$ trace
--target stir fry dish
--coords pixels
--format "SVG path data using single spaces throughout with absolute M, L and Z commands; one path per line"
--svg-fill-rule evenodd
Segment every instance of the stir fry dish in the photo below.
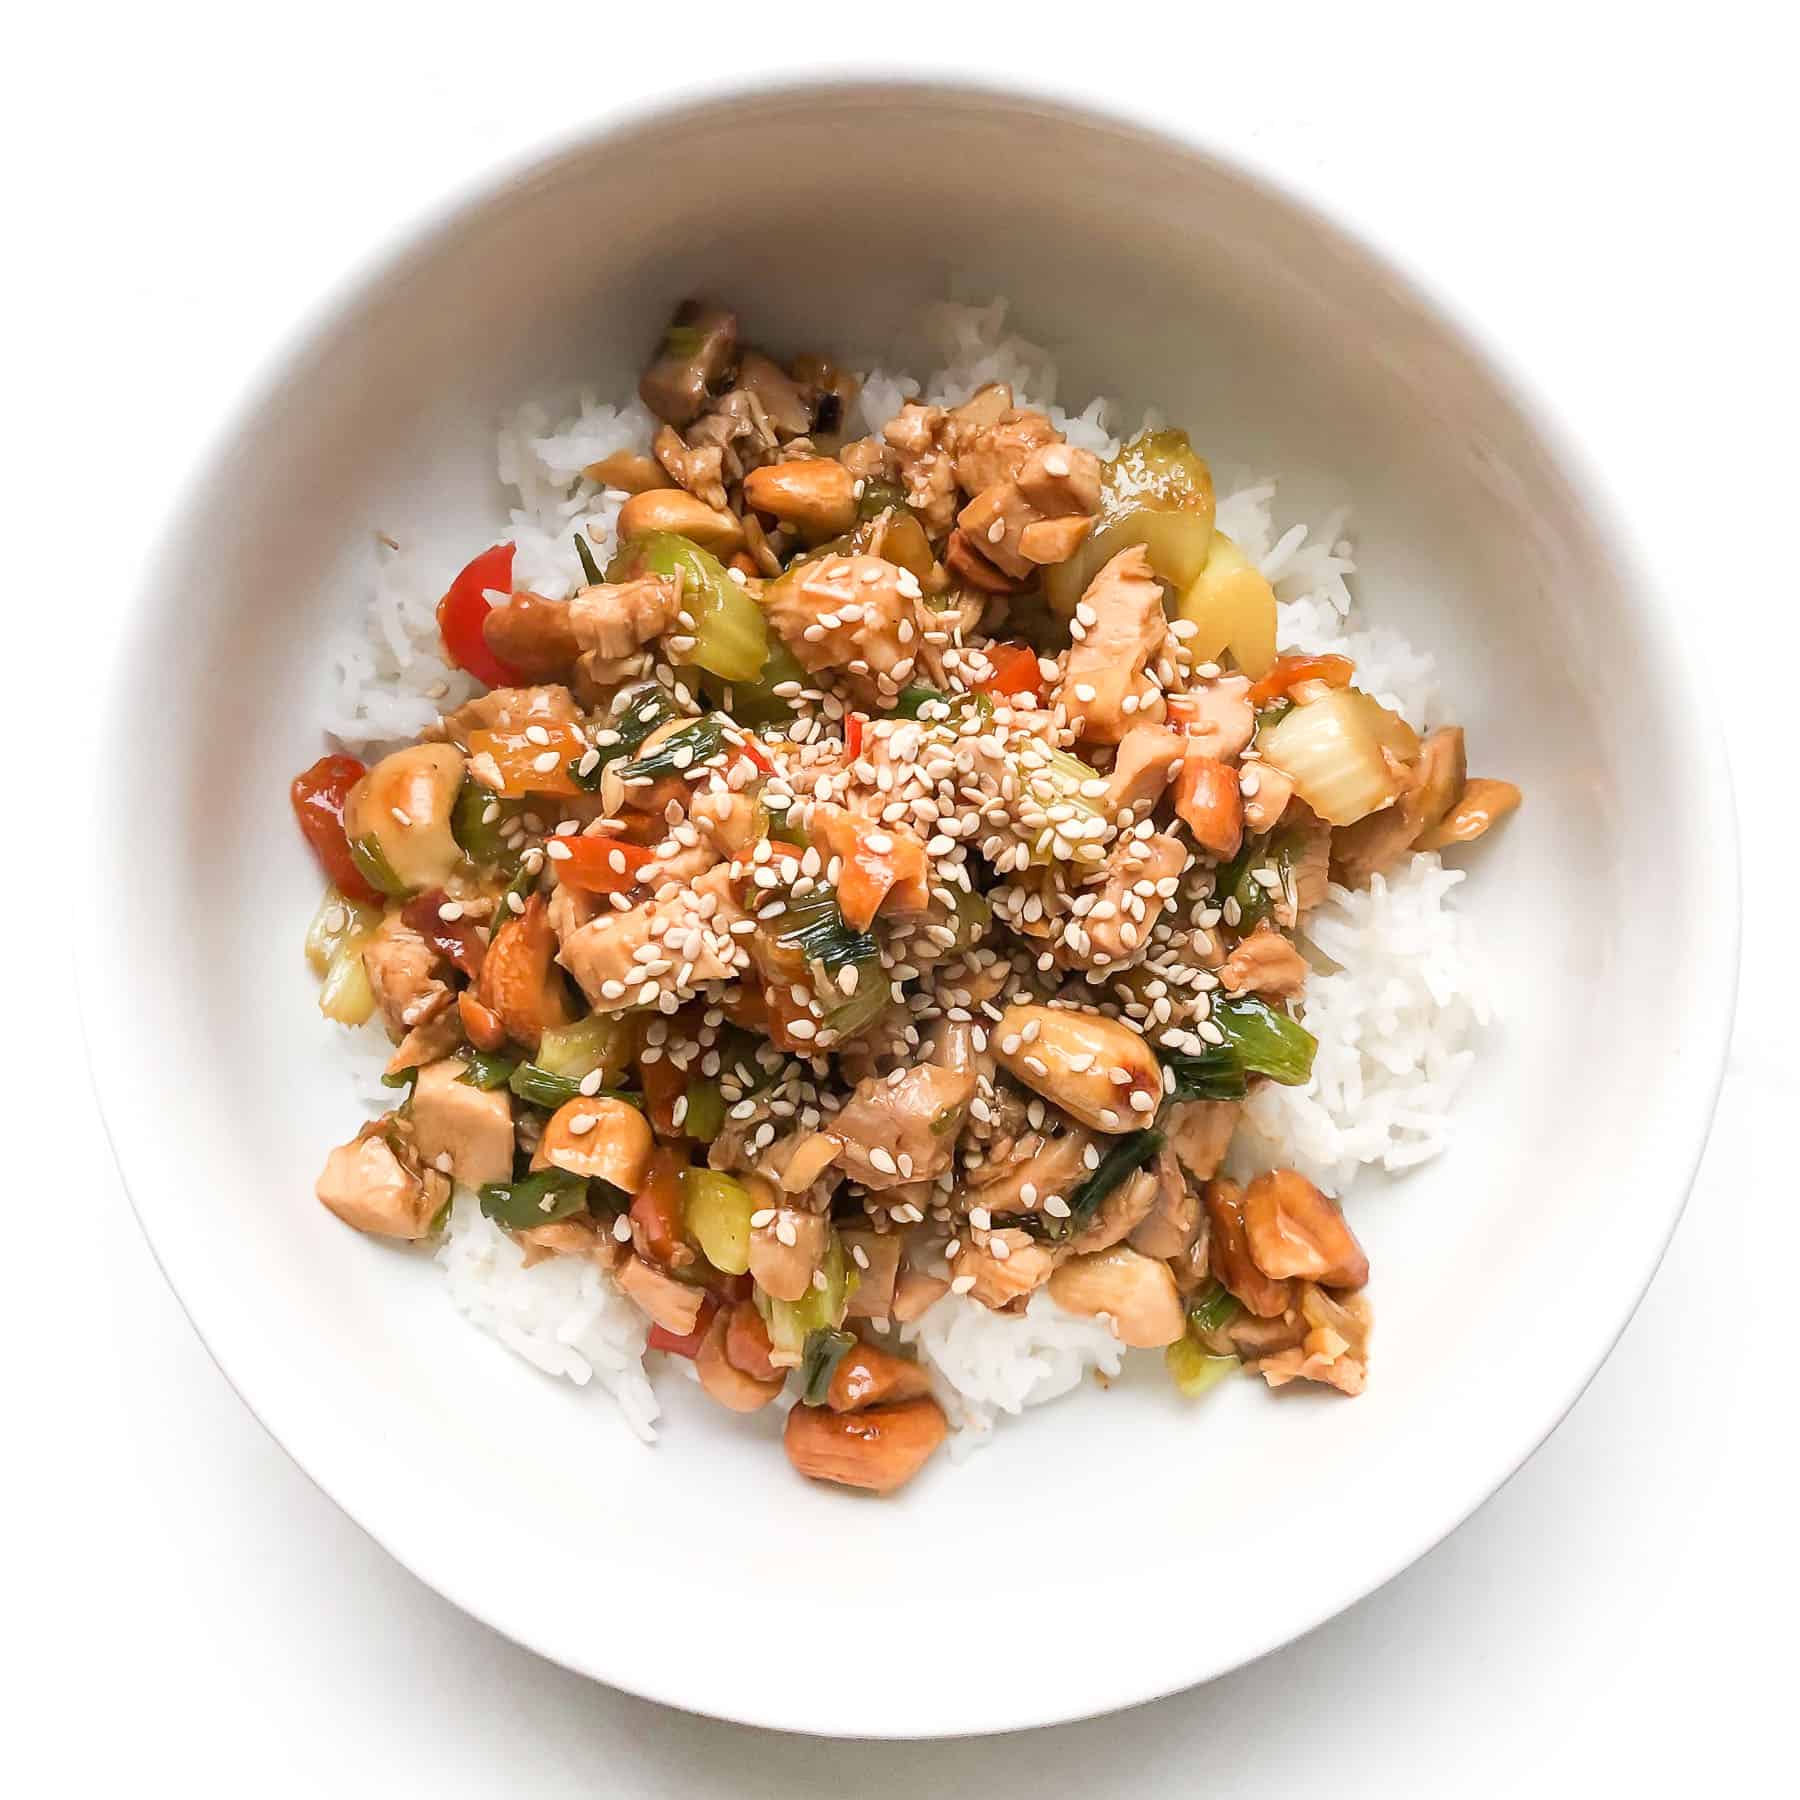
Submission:
M 782 364 L 743 343 L 730 311 L 690 302 L 678 311 L 639 389 L 659 424 L 650 454 L 618 453 L 586 474 L 624 499 L 612 545 L 578 540 L 587 585 L 563 600 L 514 586 L 511 543 L 481 550 L 437 608 L 446 659 L 487 687 L 372 764 L 331 753 L 294 780 L 294 812 L 330 883 L 306 940 L 329 1019 L 386 1026 L 393 1106 L 328 1155 L 316 1195 L 356 1230 L 411 1241 L 440 1233 L 461 1190 L 535 1262 L 583 1258 L 644 1314 L 650 1347 L 690 1361 L 705 1394 L 738 1413 L 786 1406 L 785 1452 L 800 1474 L 885 1494 L 911 1479 L 946 1438 L 946 1411 L 896 1329 L 949 1296 L 1013 1315 L 1038 1296 L 1163 1359 L 1189 1396 L 1240 1369 L 1358 1394 L 1368 1374 L 1369 1262 L 1337 1202 L 1293 1168 L 1223 1173 L 1242 1105 L 1259 1084 L 1305 1082 L 1316 1044 L 1295 1014 L 1312 970 L 1301 933 L 1332 882 L 1353 890 L 1410 853 L 1470 842 L 1520 802 L 1516 787 L 1469 775 L 1459 728 L 1420 733 L 1362 689 L 1348 657 L 1279 653 L 1271 584 L 1216 523 L 1212 473 L 1182 430 L 1146 430 L 1104 462 L 997 383 L 955 407 L 909 402 L 874 436 L 848 437 L 856 379 L 821 355 Z

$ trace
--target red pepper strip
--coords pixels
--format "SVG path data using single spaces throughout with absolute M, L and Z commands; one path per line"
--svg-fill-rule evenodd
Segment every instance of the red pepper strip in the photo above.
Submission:
M 1259 708 L 1283 697 L 1295 686 L 1306 681 L 1320 681 L 1333 688 L 1347 686 L 1354 676 L 1355 666 L 1350 659 L 1337 655 L 1290 655 L 1280 656 L 1269 672 L 1249 689 L 1247 698 L 1252 707 Z
M 362 762 L 345 755 L 326 755 L 293 779 L 289 796 L 300 828 L 329 879 L 345 898 L 364 903 L 379 903 L 383 897 L 356 868 L 342 816 L 349 791 L 366 771 Z
M 486 948 L 473 923 L 463 920 L 445 921 L 439 911 L 449 898 L 443 890 L 435 889 L 415 897 L 402 908 L 401 920 L 426 939 L 448 960 L 472 980 L 479 976 Z
M 550 840 L 557 850 L 550 858 L 560 883 L 583 891 L 603 894 L 627 891 L 637 884 L 641 869 L 656 858 L 655 848 L 609 836 L 573 836 Z
M 1044 693 L 1044 684 L 1036 653 L 1028 645 L 1017 643 L 989 645 L 986 655 L 994 674 L 974 685 L 977 691 L 993 697 L 1008 697 L 1025 691 L 1041 701 Z
M 846 717 L 845 734 L 845 746 L 847 759 L 853 760 L 861 755 L 866 719 L 861 713 L 851 713 Z
M 747 736 L 736 746 L 740 753 L 748 760 L 763 774 L 771 774 L 775 766 L 752 737 Z
M 508 541 L 481 552 L 459 573 L 437 606 L 437 621 L 449 660 L 491 688 L 523 685 L 523 674 L 500 660 L 489 647 L 482 629 L 491 606 L 486 597 L 488 589 L 511 593 L 514 546 Z
M 718 1300 L 709 1293 L 704 1300 L 694 1330 L 687 1334 L 678 1336 L 653 1323 L 648 1334 L 648 1349 L 667 1351 L 691 1359 L 696 1356 L 718 1306 Z

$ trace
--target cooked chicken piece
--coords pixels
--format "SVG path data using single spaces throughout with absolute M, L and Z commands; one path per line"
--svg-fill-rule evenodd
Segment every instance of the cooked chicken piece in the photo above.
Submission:
M 932 539 L 940 538 L 951 529 L 957 506 L 957 487 L 951 456 L 940 444 L 946 416 L 942 408 L 909 403 L 883 427 L 882 437 L 892 449 L 909 504 Z
M 686 1336 L 696 1326 L 705 1298 L 705 1290 L 691 1284 L 680 1281 L 634 1254 L 624 1258 L 614 1276 L 619 1288 L 649 1316 L 653 1323 L 675 1336 Z
M 1168 1108 L 1163 1124 L 1171 1148 L 1192 1179 L 1202 1183 L 1211 1179 L 1224 1159 L 1243 1107 L 1240 1101 L 1199 1101 L 1180 1102 Z
M 1027 578 L 1007 573 L 988 558 L 970 535 L 959 527 L 951 532 L 943 553 L 944 567 L 950 580 L 963 588 L 977 590 L 981 596 L 1009 595 L 1022 590 Z M 988 602 L 985 597 L 977 617 L 985 614 Z
M 838 1232 L 845 1251 L 858 1270 L 860 1283 L 850 1296 L 846 1316 L 853 1318 L 886 1319 L 891 1313 L 899 1271 L 899 1261 L 903 1243 L 898 1232 L 878 1233 L 869 1228 L 845 1227 Z
M 505 603 L 492 606 L 482 624 L 483 637 L 496 658 L 531 681 L 566 680 L 581 651 L 570 624 L 567 601 L 546 599 L 527 590 L 514 593 Z
M 526 902 L 524 912 L 499 925 L 489 944 L 476 986 L 477 999 L 501 1021 L 509 1037 L 535 1053 L 544 1030 L 568 1024 L 572 1017 L 565 986 L 553 963 L 557 942 L 543 894 L 534 892 Z
M 1056 954 L 1071 964 L 1100 970 L 1135 960 L 1147 945 L 1153 928 L 1174 893 L 1174 886 L 1188 863 L 1188 852 L 1180 840 L 1165 832 L 1146 837 L 1128 836 L 1118 841 L 1103 863 L 1098 902 L 1082 919 L 1086 947 L 1078 952 L 1059 940 Z
M 1275 897 L 1273 912 L 1277 923 L 1286 929 L 1293 929 L 1325 899 L 1329 887 L 1333 830 L 1298 799 L 1290 802 L 1283 816 L 1282 841 L 1290 876 L 1281 894 Z M 1289 905 L 1289 889 L 1294 901 Z
M 1366 1284 L 1369 1272 L 1368 1259 L 1335 1202 L 1295 1170 L 1281 1168 L 1258 1176 L 1242 1194 L 1241 1210 L 1248 1250 L 1258 1269 L 1273 1281 L 1298 1277 L 1329 1288 L 1356 1289 Z
M 1184 762 L 1185 742 L 1180 735 L 1158 724 L 1135 724 L 1126 730 L 1120 740 L 1105 798 L 1108 809 L 1118 813 L 1131 808 L 1132 820 L 1148 817 Z
M 1106 1315 L 1118 1340 L 1133 1348 L 1159 1348 L 1175 1342 L 1185 1331 L 1185 1315 L 1174 1279 L 1167 1266 L 1122 1244 L 1090 1254 L 1074 1257 L 1057 1268 L 1049 1282 L 1051 1297 L 1066 1310 L 1085 1316 Z
M 1084 632 L 1067 650 L 1053 699 L 1063 706 L 1080 737 L 1099 743 L 1118 743 L 1133 722 L 1160 723 L 1165 713 L 1164 697 L 1144 671 L 1160 652 L 1167 635 L 1162 589 L 1141 546 L 1131 546 L 1115 555 L 1096 575 L 1078 604 L 1074 626 Z
M 774 428 L 760 404 L 747 392 L 736 387 L 718 398 L 685 431 L 685 440 L 691 447 L 716 448 L 721 454 L 721 473 L 727 484 L 739 482 L 747 472 L 776 457 L 780 445 Z
M 698 417 L 709 393 L 723 386 L 737 355 L 738 337 L 736 316 L 722 308 L 691 300 L 677 308 L 657 357 L 639 383 L 639 393 L 645 405 L 659 418 L 680 429 Z
M 453 1003 L 453 992 L 444 978 L 450 968 L 446 960 L 430 941 L 394 912 L 387 915 L 361 949 L 363 967 L 391 1035 L 397 1040 L 413 1027 L 435 1017 Z
M 976 1080 L 974 1075 L 923 1063 L 889 1076 L 863 1079 L 831 1125 L 831 1132 L 845 1147 L 839 1164 L 848 1176 L 874 1192 L 902 1183 L 930 1179 L 949 1166 Z
M 750 349 L 742 356 L 735 382 L 735 388 L 753 397 L 780 439 L 787 440 L 802 437 L 815 427 L 815 408 L 804 387 L 766 355 Z
M 1068 1241 L 1067 1250 L 1074 1254 L 1085 1254 L 1106 1249 L 1130 1236 L 1150 1215 L 1157 1202 L 1157 1177 L 1149 1169 L 1139 1169 L 1104 1197 L 1084 1227 Z
M 986 1048 L 986 1033 L 974 1021 L 944 1018 L 935 1023 L 924 1047 L 924 1059 L 940 1067 L 956 1071 L 991 1077 L 995 1064 L 991 1051 Z M 977 1048 L 978 1034 L 982 1047 Z
M 875 556 L 831 554 L 803 563 L 764 589 L 763 602 L 767 617 L 803 667 L 809 671 L 832 670 L 848 673 L 866 691 L 885 677 L 897 688 L 912 670 L 917 641 L 916 604 L 920 597 L 919 581 L 909 573 Z
M 1294 1283 L 1290 1280 L 1272 1278 L 1264 1273 L 1251 1253 L 1245 1222 L 1242 1190 L 1233 1182 L 1214 1177 L 1204 1185 L 1203 1200 L 1210 1229 L 1210 1253 L 1214 1275 L 1236 1300 L 1260 1318 L 1276 1318 L 1287 1312 L 1294 1303 Z
M 529 1268 L 557 1256 L 593 1257 L 609 1274 L 615 1271 L 623 1255 L 623 1247 L 613 1240 L 609 1230 L 598 1220 L 586 1214 L 576 1214 L 546 1224 L 513 1231 L 511 1235 L 524 1252 L 523 1267 Z
M 866 482 L 888 480 L 893 454 L 878 437 L 866 437 L 845 444 L 837 453 L 838 459 L 854 479 Z
M 709 838 L 703 837 L 695 845 L 687 845 L 671 836 L 656 846 L 654 859 L 642 866 L 638 879 L 657 892 L 669 883 L 685 886 L 723 860 L 720 850 Z
M 748 958 L 734 926 L 749 923 L 731 895 L 730 864 L 720 864 L 698 875 L 691 887 L 626 910 L 601 913 L 562 939 L 558 960 L 573 975 L 596 1012 L 656 1005 L 662 991 L 688 992 L 740 972 Z
M 1027 503 L 1015 485 L 1007 481 L 984 489 L 957 514 L 957 523 L 962 539 L 999 570 L 1017 581 L 1031 574 L 1035 565 L 1022 549 L 1024 534 L 1028 528 L 1041 522 L 1041 515 Z
M 839 1362 L 826 1392 L 826 1404 L 833 1412 L 854 1412 L 876 1405 L 893 1404 L 919 1398 L 930 1393 L 930 1379 L 921 1365 L 871 1345 L 858 1343 Z
M 772 1361 L 772 1344 L 766 1323 L 752 1300 L 743 1300 L 720 1310 L 729 1320 L 724 1344 L 725 1354 L 734 1367 L 758 1380 L 764 1381 L 785 1379 L 785 1370 Z
M 771 1203 L 758 1208 L 758 1213 L 772 1211 L 774 1216 L 764 1224 L 753 1224 L 750 1235 L 749 1273 L 763 1290 L 774 1298 L 794 1303 L 809 1293 L 813 1274 L 822 1266 L 829 1237 L 829 1220 L 825 1215 L 790 1205 L 776 1203 L 780 1197 L 758 1185 L 751 1188 L 756 1199 Z
M 510 1094 L 504 1089 L 483 1090 L 462 1079 L 468 1065 L 459 1059 L 447 1059 L 419 1069 L 412 1093 L 411 1116 L 417 1149 L 425 1162 L 451 1175 L 456 1182 L 473 1187 L 510 1180 L 513 1166 L 514 1134 Z
M 1010 1227 L 987 1232 L 964 1244 L 953 1264 L 953 1287 L 967 1281 L 970 1285 L 959 1290 L 991 1310 L 1002 1310 L 1021 1300 L 1050 1280 L 1057 1263 L 1056 1254 L 1021 1229 Z
M 1103 469 L 1098 458 L 1090 451 L 1059 442 L 1033 449 L 1012 479 L 1025 499 L 1047 520 L 1094 515 L 1099 508 Z
M 890 1317 L 895 1323 L 906 1323 L 917 1319 L 949 1291 L 950 1285 L 947 1280 L 913 1269 L 902 1269 L 897 1279 Z
M 1183 695 L 1183 706 L 1188 720 L 1187 737 L 1192 752 L 1226 763 L 1234 760 L 1249 745 L 1255 732 L 1255 712 L 1247 697 L 1251 684 L 1247 677 L 1231 673 L 1200 684 Z
M 919 1472 L 948 1432 L 944 1412 L 933 1399 L 924 1398 L 852 1413 L 835 1413 L 824 1407 L 795 1406 L 789 1411 L 784 1429 L 784 1447 L 792 1465 L 803 1475 L 884 1494 L 896 1490 Z
M 766 817 L 753 794 L 740 791 L 717 792 L 708 790 L 695 792 L 689 804 L 689 822 L 725 856 L 738 856 L 749 852 L 766 826 Z
M 1032 565 L 1046 567 L 1065 561 L 1085 542 L 1093 528 L 1093 519 L 1085 514 L 1034 520 L 1019 533 L 1018 547 L 1021 555 Z
M 974 1205 L 985 1209 L 991 1216 L 1040 1212 L 1052 1197 L 1066 1203 L 1090 1171 L 1089 1150 L 1094 1149 L 1093 1162 L 1099 1159 L 1093 1135 L 1076 1127 L 1056 1137 L 1033 1134 L 1016 1144 L 1010 1158 L 996 1157 L 967 1169 L 958 1197 L 966 1209 Z
M 1348 1395 L 1360 1394 L 1367 1382 L 1368 1345 L 1373 1317 L 1367 1300 L 1358 1293 L 1335 1299 L 1310 1283 L 1302 1285 L 1299 1310 L 1307 1333 L 1299 1346 L 1277 1352 L 1249 1365 L 1274 1388 L 1297 1378 L 1328 1383 Z
M 723 475 L 723 451 L 717 443 L 690 446 L 672 426 L 665 424 L 659 428 L 652 443 L 656 459 L 676 483 L 714 510 L 724 510 L 728 504 Z
M 448 1056 L 459 1047 L 466 1033 L 458 1007 L 447 1006 L 430 1015 L 407 1031 L 395 1048 L 384 1069 L 384 1074 L 393 1075 L 412 1068 L 419 1068 Z
M 621 584 L 604 584 L 583 589 L 568 602 L 569 625 L 581 650 L 608 659 L 622 658 L 671 629 L 680 609 L 680 594 L 674 579 L 658 575 L 645 575 Z
M 1151 1206 L 1143 1218 L 1130 1230 L 1128 1240 L 1132 1248 L 1155 1259 L 1166 1260 L 1182 1257 L 1199 1235 L 1202 1212 L 1200 1198 L 1185 1175 L 1175 1150 L 1165 1145 L 1155 1161 L 1151 1175 L 1154 1189 Z
M 964 491 L 974 496 L 991 487 L 1017 482 L 1032 453 L 1063 442 L 1061 436 L 1044 412 L 1015 408 L 1011 390 L 1006 384 L 990 384 L 946 415 L 941 435 L 953 454 L 956 479 Z
M 466 702 L 425 729 L 421 736 L 430 741 L 447 741 L 467 752 L 470 733 L 477 730 L 523 730 L 532 723 L 550 727 L 579 723 L 580 713 L 568 688 L 558 683 L 526 687 L 493 689 Z
M 1219 970 L 1219 981 L 1229 994 L 1254 993 L 1277 999 L 1293 997 L 1303 991 L 1309 970 L 1305 959 L 1288 939 L 1265 923 L 1239 942 Z
M 1210 1248 L 1210 1228 L 1202 1203 L 1199 1217 L 1197 1234 L 1185 1250 L 1167 1259 L 1168 1266 L 1184 1299 L 1192 1299 L 1212 1283 Z
M 331 1151 L 315 1189 L 318 1199 L 342 1221 L 366 1233 L 409 1240 L 425 1237 L 451 1194 L 449 1178 L 434 1168 L 420 1169 L 406 1123 L 391 1112 L 365 1125 L 354 1140 Z

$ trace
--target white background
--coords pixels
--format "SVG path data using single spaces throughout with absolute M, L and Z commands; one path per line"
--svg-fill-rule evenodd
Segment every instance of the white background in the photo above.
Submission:
M 8 1043 L 27 1050 L 4 1111 L 12 1173 L 0 1554 L 5 1560 L 0 1763 L 20 1795 L 178 1782 L 187 1793 L 762 1794 L 957 1792 L 1456 1794 L 1727 1791 L 1788 1760 L 1795 1591 L 1794 1162 L 1775 1146 L 1796 1112 L 1793 973 L 1796 402 L 1792 54 L 1772 7 L 1181 7 L 1179 27 L 1134 10 L 989 24 L 923 10 L 480 5 L 65 9 L 67 27 L 10 25 L 1 137 L 8 177 L 7 481 L 14 654 Z M 973 75 L 1083 81 L 1116 103 L 1179 108 L 1395 243 L 1529 366 L 1618 485 L 1661 496 L 1668 584 L 1691 608 L 1735 758 L 1746 849 L 1746 982 L 1731 1070 L 1708 1159 L 1665 1267 L 1617 1351 L 1566 1425 L 1497 1499 L 1415 1569 L 1302 1643 L 1206 1689 L 1122 1716 L 1020 1737 L 937 1746 L 839 1747 L 703 1722 L 593 1686 L 535 1659 L 454 1612 L 360 1535 L 262 1433 L 209 1362 L 154 1267 L 113 1173 L 82 1073 L 54 884 L 65 834 L 107 828 L 74 801 L 84 647 L 104 641 L 182 474 L 256 365 L 343 273 L 410 215 L 492 161 L 600 114 L 610 99 L 736 72 L 775 74 L 821 60 L 880 74 L 918 58 Z M 1570 1055 L 1605 1055 L 1605 1021 L 1570 1019 Z M 803 1614 L 776 1632 L 805 1668 Z M 218 1195 L 221 1216 L 266 1196 Z

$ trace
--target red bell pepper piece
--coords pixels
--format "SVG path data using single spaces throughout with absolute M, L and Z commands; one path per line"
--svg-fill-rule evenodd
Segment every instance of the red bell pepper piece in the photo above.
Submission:
M 379 904 L 383 896 L 361 875 L 354 862 L 342 816 L 349 791 L 366 771 L 360 760 L 335 753 L 323 757 L 293 779 L 290 788 L 291 803 L 301 829 L 324 871 L 338 891 L 352 901 Z
M 500 660 L 487 645 L 483 628 L 490 606 L 486 596 L 488 589 L 511 593 L 514 546 L 509 541 L 482 551 L 459 573 L 437 606 L 437 621 L 449 660 L 491 688 L 522 685 L 524 676 Z
M 1025 691 L 1041 702 L 1044 694 L 1044 683 L 1036 652 L 1022 642 L 990 645 L 985 652 L 994 674 L 976 684 L 976 691 L 995 697 L 1011 697 Z
M 691 1359 L 695 1357 L 717 1310 L 718 1300 L 709 1293 L 704 1300 L 695 1327 L 690 1333 L 679 1336 L 653 1323 L 648 1334 L 648 1348 L 670 1352 Z
M 583 891 L 602 894 L 627 891 L 637 883 L 642 867 L 655 860 L 655 848 L 608 836 L 571 836 L 550 840 L 558 849 L 551 859 L 560 883 Z
M 1349 684 L 1355 672 L 1354 663 L 1349 659 L 1335 654 L 1313 655 L 1288 654 L 1280 656 L 1267 674 L 1250 688 L 1247 698 L 1252 707 L 1260 708 L 1286 696 L 1292 688 L 1306 681 L 1320 681 L 1331 687 L 1343 687 Z

